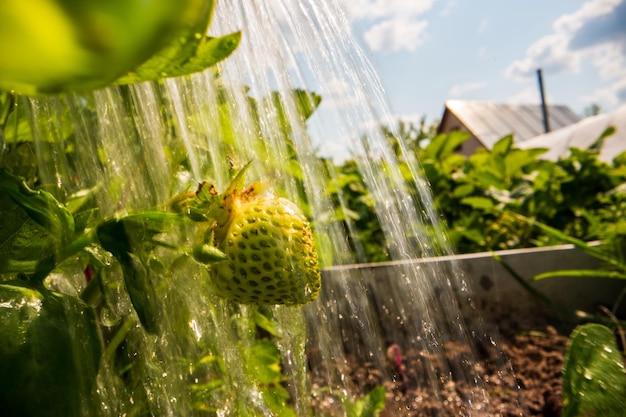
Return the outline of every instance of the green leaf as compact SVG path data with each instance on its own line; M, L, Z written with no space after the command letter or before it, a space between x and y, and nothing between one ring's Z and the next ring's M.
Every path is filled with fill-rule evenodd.
M379 386L370 391L368 394L354 402L344 401L347 417L377 417L385 407L386 395L384 386Z
M34 180L37 174L37 162L35 153L32 142L20 142L7 146L1 162L0 167L13 175L22 177L27 181ZM9 142L10 138L6 140Z
M74 236L75 228L74 219L70 212L49 193L42 190L32 190L25 182L23 178L14 176L0 168L0 188L3 192L0 205L3 227L0 233L0 250L7 257L4 262L0 262L0 269L9 272L15 272L34 273L34 280L43 280L56 265L56 258L58 254L66 250ZM41 227L44 231L38 230L37 226Z
M296 121L303 124L314 112L321 102L321 96L309 91L301 89L293 89L285 93L275 91L268 97L263 100L266 112L277 115L279 126L284 135L290 135L293 130L292 122Z
M454 131L446 134L440 134L431 140L424 150L424 156L438 161L442 161L456 150L460 146L472 136L468 132Z
M227 255L216 247L206 243L194 246L192 253L194 259L198 262L205 264L210 264L223 261L229 259Z
M482 246L485 244L485 238L484 234L480 231L476 229L458 229L457 231L464 237Z
M237 47L241 39L241 32L236 32L219 38L209 37L204 37L199 40L194 38L189 39L185 42L177 43L163 52L156 55L130 73L116 80L116 84L121 85L186 75L202 71L216 64L229 56Z
M10 174L3 170L0 170L0 188L10 196L12 200L26 212L31 218L45 229L62 245L67 244L73 236L74 232L74 221L71 213L48 192L41 190L32 190L25 182L23 178L17 177Z
M315 111L321 103L322 97L316 93L300 89L296 89L292 92L294 93L296 105L299 113L303 119L307 120Z
M556 271L548 272L536 275L533 279L537 281L543 279L559 277L574 277L597 278L625 279L626 279L626 273L616 271L596 270L560 270Z
M588 243L580 239L572 237L565 233L553 227L522 215L515 213L511 213L511 215L527 223L535 226L544 232L548 236L561 241L573 244L576 247L582 250L591 256L595 257L622 271L626 271L626 264L618 257L614 256L606 251L599 247L589 245Z
M122 267L125 286L133 306L142 325L147 332L155 334L159 332L161 312L160 300L157 296L156 291L156 284L153 279L152 273L152 269L145 265L136 255L129 253L124 253L116 256Z
M46 254L55 253L56 242L48 232L34 220L6 194L0 192L0 273L19 273L32 274L35 270L38 263Z
M615 134L616 130L614 126L608 126L594 142L590 147L589 145L589 150L599 152L606 139L611 136Z
M278 336L278 331L276 327L276 322L258 310L256 310L254 316L254 321L256 325L270 334L274 336Z
M469 197L461 198L461 203L470 206L475 209L481 209L486 211L494 208L494 204L492 199L488 197L474 196Z
M602 325L596 324L586 324L576 328L570 337L568 349L565 358L563 374L563 417L603 416L620 417L626 416L626 374L621 353L615 341L615 336L612 330Z
M265 339L256 341L251 347L247 348L245 353L247 373L253 377L258 382L263 384L280 383L284 378L282 374L281 359L281 355L275 343Z
M513 135L507 135L497 141L493 146L491 150L491 154L495 156L496 155L504 157L511 149L513 142Z
M538 148L536 149L514 149L504 157L506 173L507 177L521 176L523 173L522 169L532 163L537 162L538 156L544 153L549 149L545 148Z
M498 189L506 189L507 185L502 181L502 177L496 174L490 170L481 170L473 173L474 178L479 182L479 186L485 189L489 189L490 187L494 187Z
M147 265L147 259L151 250L158 246L169 246L155 238L158 235L165 232L168 228L180 226L184 220L183 216L175 214L160 212L142 212L132 214L126 217L107 221L98 226L97 231L98 240L104 249L110 252L118 261L122 268L125 285L132 304L143 327L150 333L159 333L159 328L161 309L156 291L157 284L154 280L152 265Z
M453 193L454 197L465 197L473 193L475 188L473 184L467 183L466 184L462 184L454 188Z

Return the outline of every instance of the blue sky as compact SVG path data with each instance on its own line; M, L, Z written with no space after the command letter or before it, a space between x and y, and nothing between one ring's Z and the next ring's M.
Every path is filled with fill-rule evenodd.
M489 0L339 0L346 12L355 38L373 63L381 78L393 113L398 117L412 121L426 115L428 120L439 119L447 99L466 99L516 103L539 103L536 69L542 68L549 104L567 104L579 115L592 103L598 103L603 111L611 111L626 102L626 0L537 0L515 1Z

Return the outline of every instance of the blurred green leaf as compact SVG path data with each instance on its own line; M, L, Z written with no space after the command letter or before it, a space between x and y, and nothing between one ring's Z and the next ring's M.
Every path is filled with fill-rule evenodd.
M69 243L74 236L74 220L70 212L49 193L42 190L33 190L25 183L24 179L10 174L4 170L0 169L0 189L9 196L14 203L27 213L30 218L46 230L61 248Z
M499 157L503 157L508 154L512 147L513 143L513 135L507 135L498 140L493 146L491 150L491 154Z
M245 349L245 356L246 360L245 365L247 373L256 381L263 384L269 384L280 383L284 378L282 374L281 359L281 355L275 343L270 340L265 339L258 340L250 347Z
M117 79L115 83L119 85L135 83L152 80L187 75L201 71L213 66L228 57L237 47L241 39L241 32L236 32L219 38L210 37L192 38L184 42L178 42L153 57L130 73Z
M431 140L424 150L424 156L433 160L442 161L447 157L451 155L454 151L471 137L470 133L458 131L454 131L449 133L437 135Z
M347 417L378 417L385 407L386 396L385 387L380 386L373 389L363 397L353 402L346 400L344 401Z
M488 211L494 208L494 204L492 199L488 197L472 196L474 197L466 197L461 199L461 203L470 206L475 209L480 209Z
M574 277L597 278L624 279L626 279L626 272L611 271L601 270L569 270L565 269L556 271L548 272L536 275L533 279L536 280L540 280L549 278L564 277Z
M563 417L605 416L618 417L626 416L626 373L622 356L615 341L615 334L611 329L599 324L588 324L577 327L571 334L564 364L563 377Z
M513 149L505 156L504 161L506 173L506 176L510 178L516 175L523 175L522 169L531 164L537 161L537 157L547 151L548 149L538 148L536 149Z

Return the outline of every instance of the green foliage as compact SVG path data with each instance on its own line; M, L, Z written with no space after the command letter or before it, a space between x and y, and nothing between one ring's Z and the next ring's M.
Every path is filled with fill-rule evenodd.
M379 386L370 391L369 393L353 402L346 400L343 402L346 409L346 415L349 417L376 417L385 409L385 387Z
M384 236L376 214L374 200L365 185L363 177L355 161L347 161L341 167L336 167L330 163L326 166L329 171L334 170L329 175L327 193L334 208L334 219L344 225L345 229L351 231L348 235L348 242L361 262L377 262L389 260Z
M626 155L618 155L611 164L599 160L599 150L604 140L612 140L613 128L607 129L589 149L571 149L570 154L555 161L540 159L546 149L520 149L515 146L512 136L504 137L494 144L491 150L481 148L469 157L455 152L470 137L467 133L458 131L433 136L433 128L425 128L423 121L421 127L400 123L395 135L390 129L384 129L391 145L398 155L398 162L402 171L409 172L416 167L430 185L436 212L442 216L454 252L465 253L542 246L560 243L559 238L544 233L519 217L518 214L555 228L570 236L583 240L611 240L618 244L626 235L626 160ZM329 190L338 212L338 218L345 222L354 224L367 261L387 260L387 252L380 226L374 216L374 206L354 162L350 159L337 169L337 177L329 180ZM420 165L412 168L400 152L403 147L414 153ZM414 188L413 177L406 175L407 187ZM345 196L341 202L335 197L338 187Z
M3 336L0 345L0 396L3 406L3 413L15 416L59 416L78 417L84 415L94 403L94 393L102 346L94 311L77 298L49 291L39 285L17 279L0 283L0 331Z
M615 341L615 336L612 330L600 324L588 324L577 327L570 337L564 364L563 377L563 417L604 416L621 417L626 416L626 373L622 355Z
M219 38L209 37L192 37L185 42L175 43L153 57L131 72L115 80L116 84L122 85L192 74L213 66L229 56L237 47L241 39L241 32L236 32Z
M122 393L116 400L134 414L146 414L150 403L147 382L153 379L150 358L137 358L133 352L146 348L143 333L163 338L163 324L177 321L177 330L189 328L186 307L177 305L174 315L164 313L164 298L176 298L184 279L175 278L170 272L190 263L206 271L206 265L223 260L225 255L212 245L209 226L215 221L212 211L198 210L190 201L200 202L200 198L221 199L211 195L209 185L194 193L184 193L152 209L103 218L97 207L94 197L101 187L80 190L70 196L55 186L55 194L46 191L39 181L38 167L31 153L35 139L25 116L15 104L14 96L1 94L5 130L0 130L6 140L6 150L0 161L0 281L13 281L17 275L27 285L50 285L51 275L69 293L63 295L77 304L87 303L85 317L98 312L95 328L103 332L102 370L99 377ZM268 312L259 310L243 321L253 324L240 338L249 342L240 346L244 378L263 396L263 405L276 416L295 417L292 395L284 386L282 355L278 347L275 319ZM200 377L188 384L193 411L210 415L233 394L225 385L229 377L218 349L196 342L201 357L194 370ZM280 171L296 177L301 188L303 177L291 171L296 167L296 152L290 139L298 123L304 123L320 103L320 97L301 89L260 100L267 110L281 116L276 134L288 144L289 157L295 164L275 166ZM76 157L72 143L73 134L71 130L45 136L46 142L36 144L53 147L61 144L69 161ZM243 401L238 406L239 415L257 415L258 410ZM268 155L267 141L257 139L250 144ZM184 170L189 167L182 158L174 168ZM67 272L77 267L85 269L77 277ZM250 98L250 106L260 106L256 100ZM234 323L241 314L233 312ZM0 357L0 364L8 363L5 357ZM80 361L86 358L77 354L75 360ZM250 332L261 335L250 339ZM109 315L116 317L112 324Z
M113 84L126 84L190 74L210 67L230 55L238 45L241 37L239 32L221 37L209 37L205 35L210 24L215 2L211 0L183 0L175 4L166 0L91 1L88 5L74 0L45 0L37 9L26 8L13 0L2 5L0 11L13 24L0 31L3 52L0 62L0 89L32 95L101 88Z
M550 306L572 317L583 317L592 323L580 325L571 333L563 370L563 416L578 417L593 415L626 416L626 371L624 365L624 357L616 342L616 333L622 333L622 344L626 347L626 342L623 337L622 323L615 315L626 292L626 287L618 294L612 311L604 310L612 319L608 320L604 317L572 310L553 301L527 282L498 256L494 254L496 258L524 288ZM604 262L606 269L578 270L565 269L543 273L535 276L533 280L539 280L557 277L581 277L594 279L605 278L626 280L626 264L623 260L623 249L621 236L617 238L608 234L601 245L590 244L580 239L568 235L558 229L524 216L515 215L523 222L537 229L546 236L567 243Z

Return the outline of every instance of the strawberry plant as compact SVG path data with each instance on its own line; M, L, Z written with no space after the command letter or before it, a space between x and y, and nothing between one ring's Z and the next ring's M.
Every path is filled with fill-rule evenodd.
M0 92L0 327L7 340L0 343L1 399L6 411L16 415L152 415L161 413L161 398L176 397L182 404L171 406L186 413L214 413L237 394L224 388L234 377L223 361L233 345L246 363L238 377L262 393L265 406L282 416L293 416L291 393L281 386L285 379L269 306L276 304L301 305L315 300L320 288L320 274L312 231L307 219L305 199L295 203L258 189L258 184L245 187L243 169L222 195L206 182L193 193L184 192L167 203L155 199L151 209L104 213L97 200L105 195L113 201L127 190L115 180L83 190L77 177L52 188L41 182L46 168L57 167L56 158L62 158L71 172L94 144L79 143L70 117L80 117L87 141L97 134L99 122L92 95L53 97L62 111L39 123L29 97ZM240 39L240 32L217 38L205 36L213 10L213 1L189 0L189 7L202 8L202 14L176 6L177 15L168 13L169 5L157 10L165 13L134 20L146 28L161 19L174 24L171 31L163 32L131 60L125 60L126 51L112 51L106 65L94 65L96 70L77 78L75 68L86 68L83 59L63 68L47 67L37 60L35 70L23 74L13 69L36 62L28 54L42 49L10 48L0 64L0 88L38 95L116 85L128 115L135 111L127 84L155 80L155 89L163 88L162 78L186 75L208 68L233 53ZM250 112L271 111L277 114L278 134L288 143L297 123L304 123L319 104L319 97L299 89L283 94L275 94L258 102L249 97ZM222 308L232 322L251 323L224 348L217 337L200 337L186 301L190 296L207 310ZM185 178L190 165L176 138L174 121L164 115L166 133L171 136L171 164ZM219 124L226 129L235 122L225 101L219 105ZM84 7L105 8L111 13L126 10L136 3L107 6L98 2ZM93 168L100 169L108 162L103 149L98 148ZM299 168L292 145L291 164L275 166L297 174ZM10 4L1 7L26 20L25 8ZM270 154L265 141L254 141L258 157ZM298 117L286 116L285 102L295 101ZM54 23L82 25L89 32L89 21L76 22L68 17ZM255 414L254 405L240 403L241 416ZM173 177L172 194L190 186ZM57 45L44 58L75 47L71 45ZM139 126L129 127L130 136L142 137ZM154 394L169 387L168 397ZM167 373L154 374L168 362ZM75 6L71 0L50 3ZM296 187L302 187L302 172L297 177ZM130 153L145 151L132 144ZM222 146L230 147L227 131ZM160 345L160 339L170 346L167 351ZM125 25L124 30L142 29Z
M31 189L21 178L0 170L0 188L3 192L6 223L10 230L4 236L2 246L6 259L0 272L6 277L17 275L17 279L3 281L1 289L3 307L9 309L0 322L4 333L13 334L17 339L3 344L0 350L0 368L26 376L32 359L38 362L39 381L56 381L64 392L84 392L68 388L80 383L90 395L102 349L106 367L118 368L109 352L121 349L134 322L131 315L114 336L105 337L103 348L93 311L107 307L109 296L105 258L94 256L99 247L111 254L121 267L126 293L142 327L148 333L161 334L164 317L162 313L160 282L154 272L157 250L171 251L175 257L196 258L207 271L217 293L238 302L254 304L304 304L316 298L320 288L320 275L310 227L296 206L286 200L267 196L260 200L253 191L255 185L242 190L243 169L226 193L219 195L208 185L200 186L197 192L174 199L177 212L153 210L129 214L125 217L84 222L79 213L74 216L48 192ZM22 415L40 415L41 409L64 410L64 415L81 415L80 406L74 396L62 396L50 389L48 398L37 394L44 386L12 380L3 392L3 402ZM50 274L72 264L77 256L86 260L89 282L81 284L82 297L54 293L47 288ZM194 229L191 248L173 244L180 228ZM93 348L84 352L71 347L68 332L81 340L86 339ZM85 310L69 322L63 308L66 304L73 306L69 311ZM42 336L55 331L55 338L45 336L55 349L44 349ZM23 395L40 397L40 402L24 401ZM41 238L34 240L32 231L44 230ZM139 367L131 379L143 378ZM45 247L48 251L32 253L31 249ZM266 341L254 348L267 350ZM248 203L250 210L234 206ZM245 242L246 248L240 248L239 242ZM76 363L83 363L84 367L76 368ZM17 406L29 406L28 411ZM239 273L243 268L249 275Z

